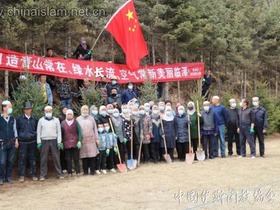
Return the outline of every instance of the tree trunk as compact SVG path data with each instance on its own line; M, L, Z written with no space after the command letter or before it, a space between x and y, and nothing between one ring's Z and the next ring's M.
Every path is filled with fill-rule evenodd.
M111 37L111 60L114 64L115 59L115 55L114 46L114 40L112 35Z
M247 74L244 69L244 98L248 97L247 96L247 83L246 85L247 78Z
M152 44L151 42L152 46L152 62L154 66L156 64L155 51L154 37L152 34Z
M169 100L169 82L166 82L164 86L164 98L165 100ZM168 46L169 48L168 43L168 41L166 40L164 44L165 44L165 64L168 64L169 62L169 57Z
M9 71L7 70L5 70L5 98L7 99L9 95ZM8 48L7 44L6 46L5 46L7 50Z
M276 69L276 75L275 88L275 95L277 99L278 97L278 66Z

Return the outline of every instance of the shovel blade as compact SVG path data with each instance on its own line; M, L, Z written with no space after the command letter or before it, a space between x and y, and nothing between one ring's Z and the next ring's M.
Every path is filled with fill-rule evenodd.
M128 159L130 160L127 160L127 168L130 170L132 170L136 168L137 164L137 160L132 159Z
M190 164L192 164L194 160L195 154L193 153L186 153L186 154L185 158L187 163Z
M117 164L117 166L118 170L122 173L126 173L127 172L127 168L125 164Z
M164 158L168 164L172 163L172 160L169 154L164 154L164 156L163 154Z
M199 162L200 161L204 161L205 159L205 154L204 150L197 150L196 152L196 156Z

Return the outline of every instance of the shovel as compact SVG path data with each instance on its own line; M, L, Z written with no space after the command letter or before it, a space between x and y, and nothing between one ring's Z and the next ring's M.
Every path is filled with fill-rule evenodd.
M143 131L142 129L141 133L140 137L141 135L141 140L139 149L138 158L137 166L139 167L140 166L141 158L141 153L143 141Z
M137 160L133 159L133 123L131 119L131 155L130 159L127 160L127 165L128 169L133 170L136 168L137 164Z
M192 164L193 163L195 154L193 153L191 145L191 134L190 129L190 125L189 121L190 123L190 117L188 113L188 129L189 145L189 153L186 153L185 157L186 161L188 164Z
M198 140L199 144L198 148L196 152L196 156L199 161L204 161L205 159L205 152L201 147L201 142L200 127L200 117L198 116L197 115L198 119L198 135L199 139ZM197 100L197 113L199 110L199 104Z
M120 156L120 152L118 147L118 143L116 146L118 151L119 164L117 164L117 167L120 172L123 173L127 172L127 168L125 164L123 164ZM113 128L111 120L109 117L109 122L113 132L115 135L114 126Z
M172 163L172 160L170 156L167 152L167 148L166 143L165 135L163 127L162 117L160 118L161 120L161 126L163 133L162 137L163 137L164 146L165 150L165 154L163 155L165 160L166 160L167 163Z

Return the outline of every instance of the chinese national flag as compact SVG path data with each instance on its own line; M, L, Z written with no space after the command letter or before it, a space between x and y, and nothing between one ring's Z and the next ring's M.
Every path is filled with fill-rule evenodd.
M132 0L129 0L120 8L118 10L111 18L105 27L117 41L124 51L126 55L126 63L131 70L135 70L139 67L140 63L140 59L148 54L147 46L143 36L142 32L138 18L136 14L135 8Z

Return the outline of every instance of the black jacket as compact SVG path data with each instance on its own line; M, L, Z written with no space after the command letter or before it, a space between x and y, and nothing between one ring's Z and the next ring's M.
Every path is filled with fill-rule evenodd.
M25 115L21 115L16 121L18 136L19 142L31 142L36 141L37 131L37 126L38 120L33 116L32 116L28 119Z

